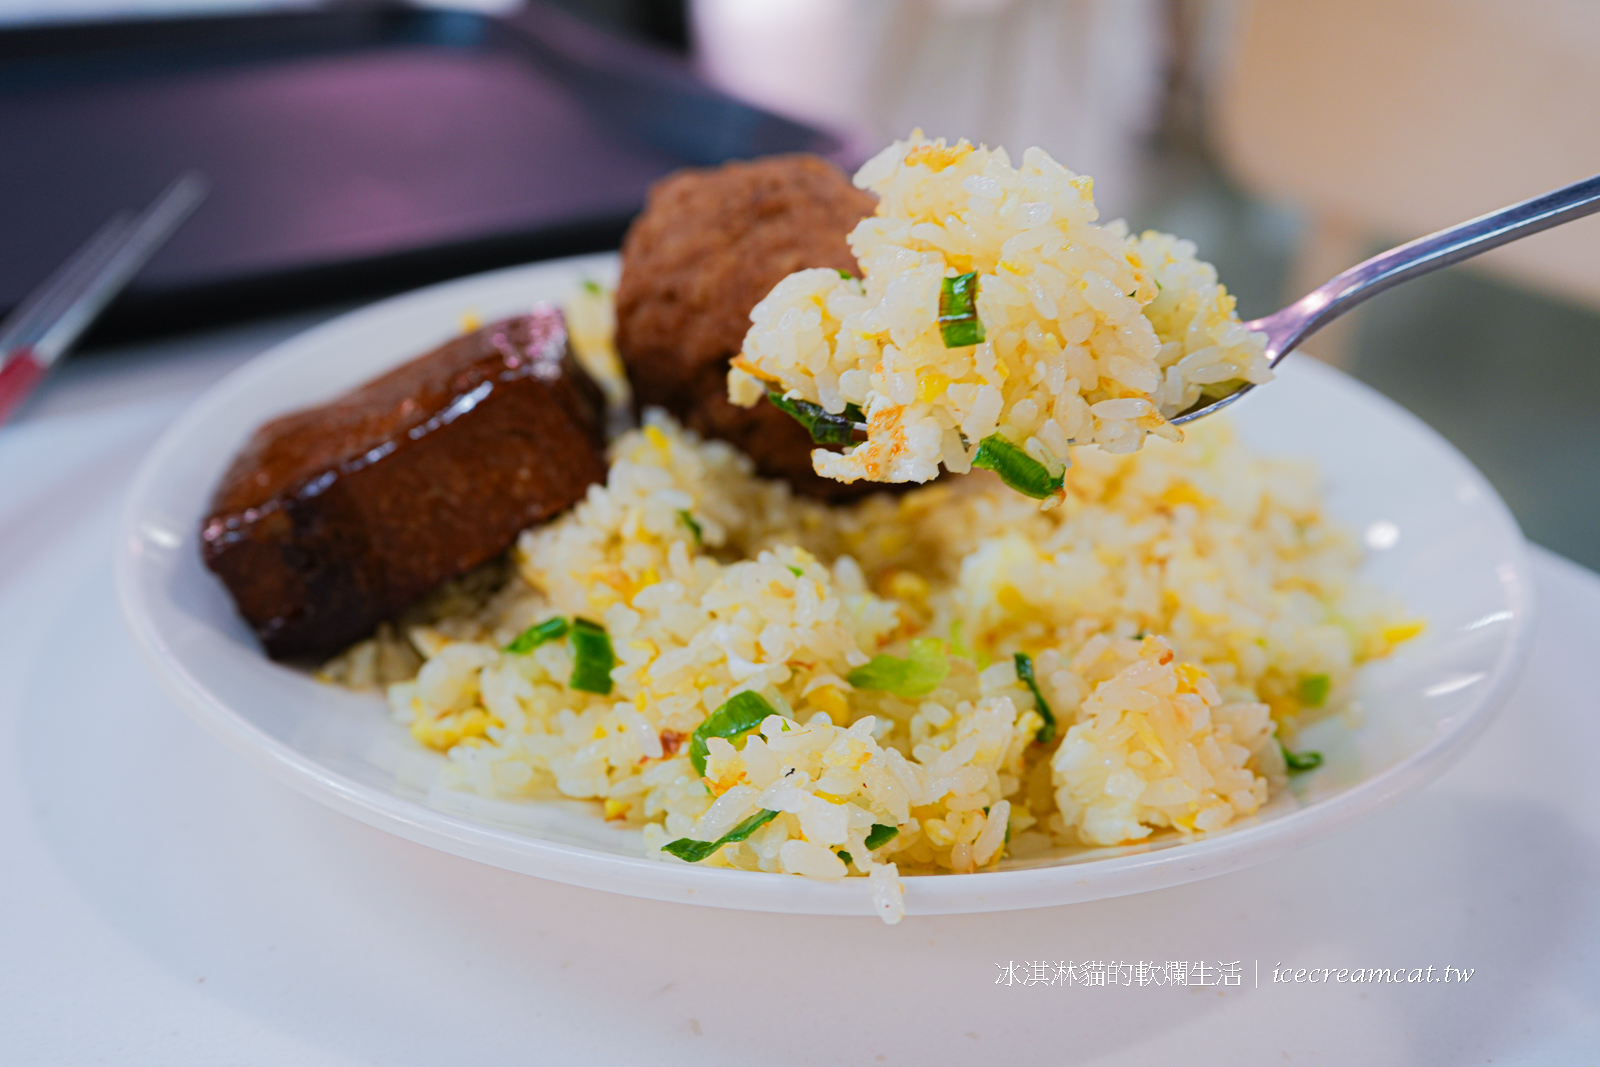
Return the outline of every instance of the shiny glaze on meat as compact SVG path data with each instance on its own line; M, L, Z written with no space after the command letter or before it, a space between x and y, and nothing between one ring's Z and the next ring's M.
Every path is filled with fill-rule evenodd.
M418 358L331 402L280 417L259 428L223 476L201 530L204 562L221 578L269 653L277 658L326 657L355 641L441 583L482 564L507 549L521 530L553 517L581 498L589 484L604 480L603 403L599 390L571 358L559 312L544 307L531 315L495 323Z

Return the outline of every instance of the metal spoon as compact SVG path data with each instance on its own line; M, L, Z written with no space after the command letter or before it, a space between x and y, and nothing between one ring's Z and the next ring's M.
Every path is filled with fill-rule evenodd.
M1248 329L1267 334L1266 357L1273 367L1311 334L1363 301L1404 281L1448 266L1507 243L1600 210L1600 174L1546 194L1417 239L1380 254L1346 270L1297 301L1268 316L1244 323ZM1248 383L1227 396L1199 404L1169 420L1182 425L1213 413L1236 401L1256 386ZM869 426L862 422L840 422L858 439L865 439Z
M1363 301L1402 282L1458 262L1504 244L1600 210L1600 174L1546 194L1417 239L1380 254L1345 271L1298 300L1275 313L1244 324L1250 330L1266 333L1268 338L1265 354L1274 367L1309 335ZM1248 383L1234 393L1189 409L1170 421L1183 424L1211 414L1234 402L1256 386Z

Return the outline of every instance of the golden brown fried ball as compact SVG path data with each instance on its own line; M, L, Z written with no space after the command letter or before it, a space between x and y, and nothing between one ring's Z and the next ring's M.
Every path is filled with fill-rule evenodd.
M751 456L763 476L785 478L800 493L826 499L847 499L884 487L865 482L847 485L816 476L809 455L815 446L804 429L767 402L746 410L727 400L726 379L730 359L740 351L752 308L786 275L804 268L829 268L860 274L845 237L863 217L875 213L876 197L851 185L846 175L827 161L811 155L785 155L672 174L652 187L646 207L624 239L622 273L617 295L617 343L639 406L660 405L700 435L727 440Z

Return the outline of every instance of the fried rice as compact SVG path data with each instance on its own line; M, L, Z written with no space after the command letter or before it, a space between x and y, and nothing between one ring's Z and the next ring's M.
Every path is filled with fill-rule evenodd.
M1122 222L1098 226L1092 179L1072 173L1035 147L1013 168L1004 149L926 139L918 130L862 166L854 182L879 194L878 213L858 224L848 238L862 270L860 279L817 268L789 274L752 312L753 325L729 376L730 397L749 407L771 391L818 405L833 415L857 409L868 425L868 440L841 454L818 449L812 456L817 473L842 481L927 482L943 466L958 474L971 468L985 439L1000 438L1054 475L1067 464L1071 444L1097 444L1111 452L1133 451L1149 433L1179 441L1182 433L1167 421L1201 399L1271 379L1263 335L1244 329L1230 296L1190 242L1153 232L1130 238ZM957 280L977 290L968 329L951 333L945 300Z
M1217 419L1179 446L1158 440L1134 455L1083 449L1068 474L1064 506L1044 513L986 473L845 507L793 498L785 485L757 478L744 456L655 414L613 443L609 478L566 516L521 536L512 581L486 601L405 635L424 660L415 678L388 686L390 708L420 743L448 754L444 785L499 798L591 798L605 818L639 829L647 852L681 839L712 843L764 811L777 813L701 863L830 879L869 876L885 918L899 917L901 874L980 871L1005 858L1140 841L1155 833L1206 834L1254 813L1285 780L1279 737L1348 703L1353 669L1410 634L1392 604L1355 580L1359 551L1320 514L1314 474L1301 464L1255 456ZM595 620L615 652L609 694L574 689L574 644L554 639L522 653L507 650L529 628L554 618ZM748 734L702 737L702 766L694 765L696 731L741 693L757 694L770 710Z
M1003 152L912 137L866 165L856 180L880 193L881 211L851 234L864 279L808 270L788 277L755 311L734 394L780 389L836 413L861 404L873 436L847 453L815 453L819 474L923 482L940 465L968 472L977 442L998 433L1060 479L1048 510L983 469L904 493L837 505L797 497L726 443L701 439L656 410L611 442L608 478L566 515L523 534L502 573L461 581L325 667L324 678L353 686L385 684L392 715L421 744L446 755L441 786L502 799L588 798L602 818L638 831L642 850L661 859L830 880L867 877L882 917L899 920L905 874L967 873L1094 848L1215 833L1250 818L1287 782L1289 749L1306 723L1351 707L1355 669L1421 630L1394 601L1359 581L1356 543L1323 513L1316 470L1302 462L1255 454L1216 416L1180 435L1165 419L1198 399L1271 374L1212 271L1185 240L1096 226L1089 183L1032 149L1013 170ZM984 343L947 349L933 320L942 278L977 273ZM603 294L588 285L569 312L586 365L623 398Z

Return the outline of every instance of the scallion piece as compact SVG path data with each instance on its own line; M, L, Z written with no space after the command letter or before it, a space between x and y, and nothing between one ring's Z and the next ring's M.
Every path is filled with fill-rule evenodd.
M848 851L842 850L836 850L835 854L848 866L852 861L852 855Z
M609 672L617 663L608 634L600 625L584 618L574 617L569 631L574 658L573 670L568 683L572 689L604 695L610 693L614 685Z
M1320 767L1324 760L1322 753L1316 751L1292 752L1279 741L1279 745L1289 773L1294 774L1310 771Z
M959 617L952 620L949 631L950 635L950 651L958 656L967 655L962 642L962 621Z
M767 395L770 402L802 425L817 444L851 444L854 440L854 423L865 423L865 416L857 405L847 404L842 414L832 414L819 405L800 399L787 397L776 389L769 389Z
M724 845L745 840L756 830L772 820L779 813L773 810L762 809L756 814L744 820L716 841L708 842L685 838L675 840L664 845L662 850L689 862L699 862L711 856Z
M697 774L705 776L709 737L720 737L732 741L758 728L765 718L776 713L771 704L757 693L747 690L736 694L718 708L701 723L692 736L689 751L690 760Z
M876 850L889 842L898 836L899 830L897 826L874 823L864 842L868 850Z
M949 672L949 664L943 640L923 638L910 641L908 658L880 654L864 665L849 672L846 677L849 684L858 689L884 691L900 697L917 697L932 692Z
M525 655L546 642L564 637L568 631L568 621L563 617L557 616L527 628L505 647L504 651L513 654Z
M689 529L697 545L703 545L703 528L693 517L687 509L680 509L677 514Z
M1031 657L1027 653L1017 652L1014 656L1015 669L1019 680L1023 682L1031 692L1036 701L1037 709L1044 722L1036 737L1037 742L1046 743L1052 742L1056 734L1057 724L1055 717L1038 686Z
M937 320L944 346L954 348L979 344L985 340L985 332L977 311L978 279L975 271L942 280Z
M973 467L987 469L996 472L1007 486L1033 499L1046 499L1060 491L1064 483L1063 475L1051 475L1047 468L1029 455L1020 447L996 433L982 440L972 462Z
M1300 703L1307 707L1319 707L1326 701L1330 688L1331 682L1328 674L1316 674L1303 677L1299 683L1298 694Z

